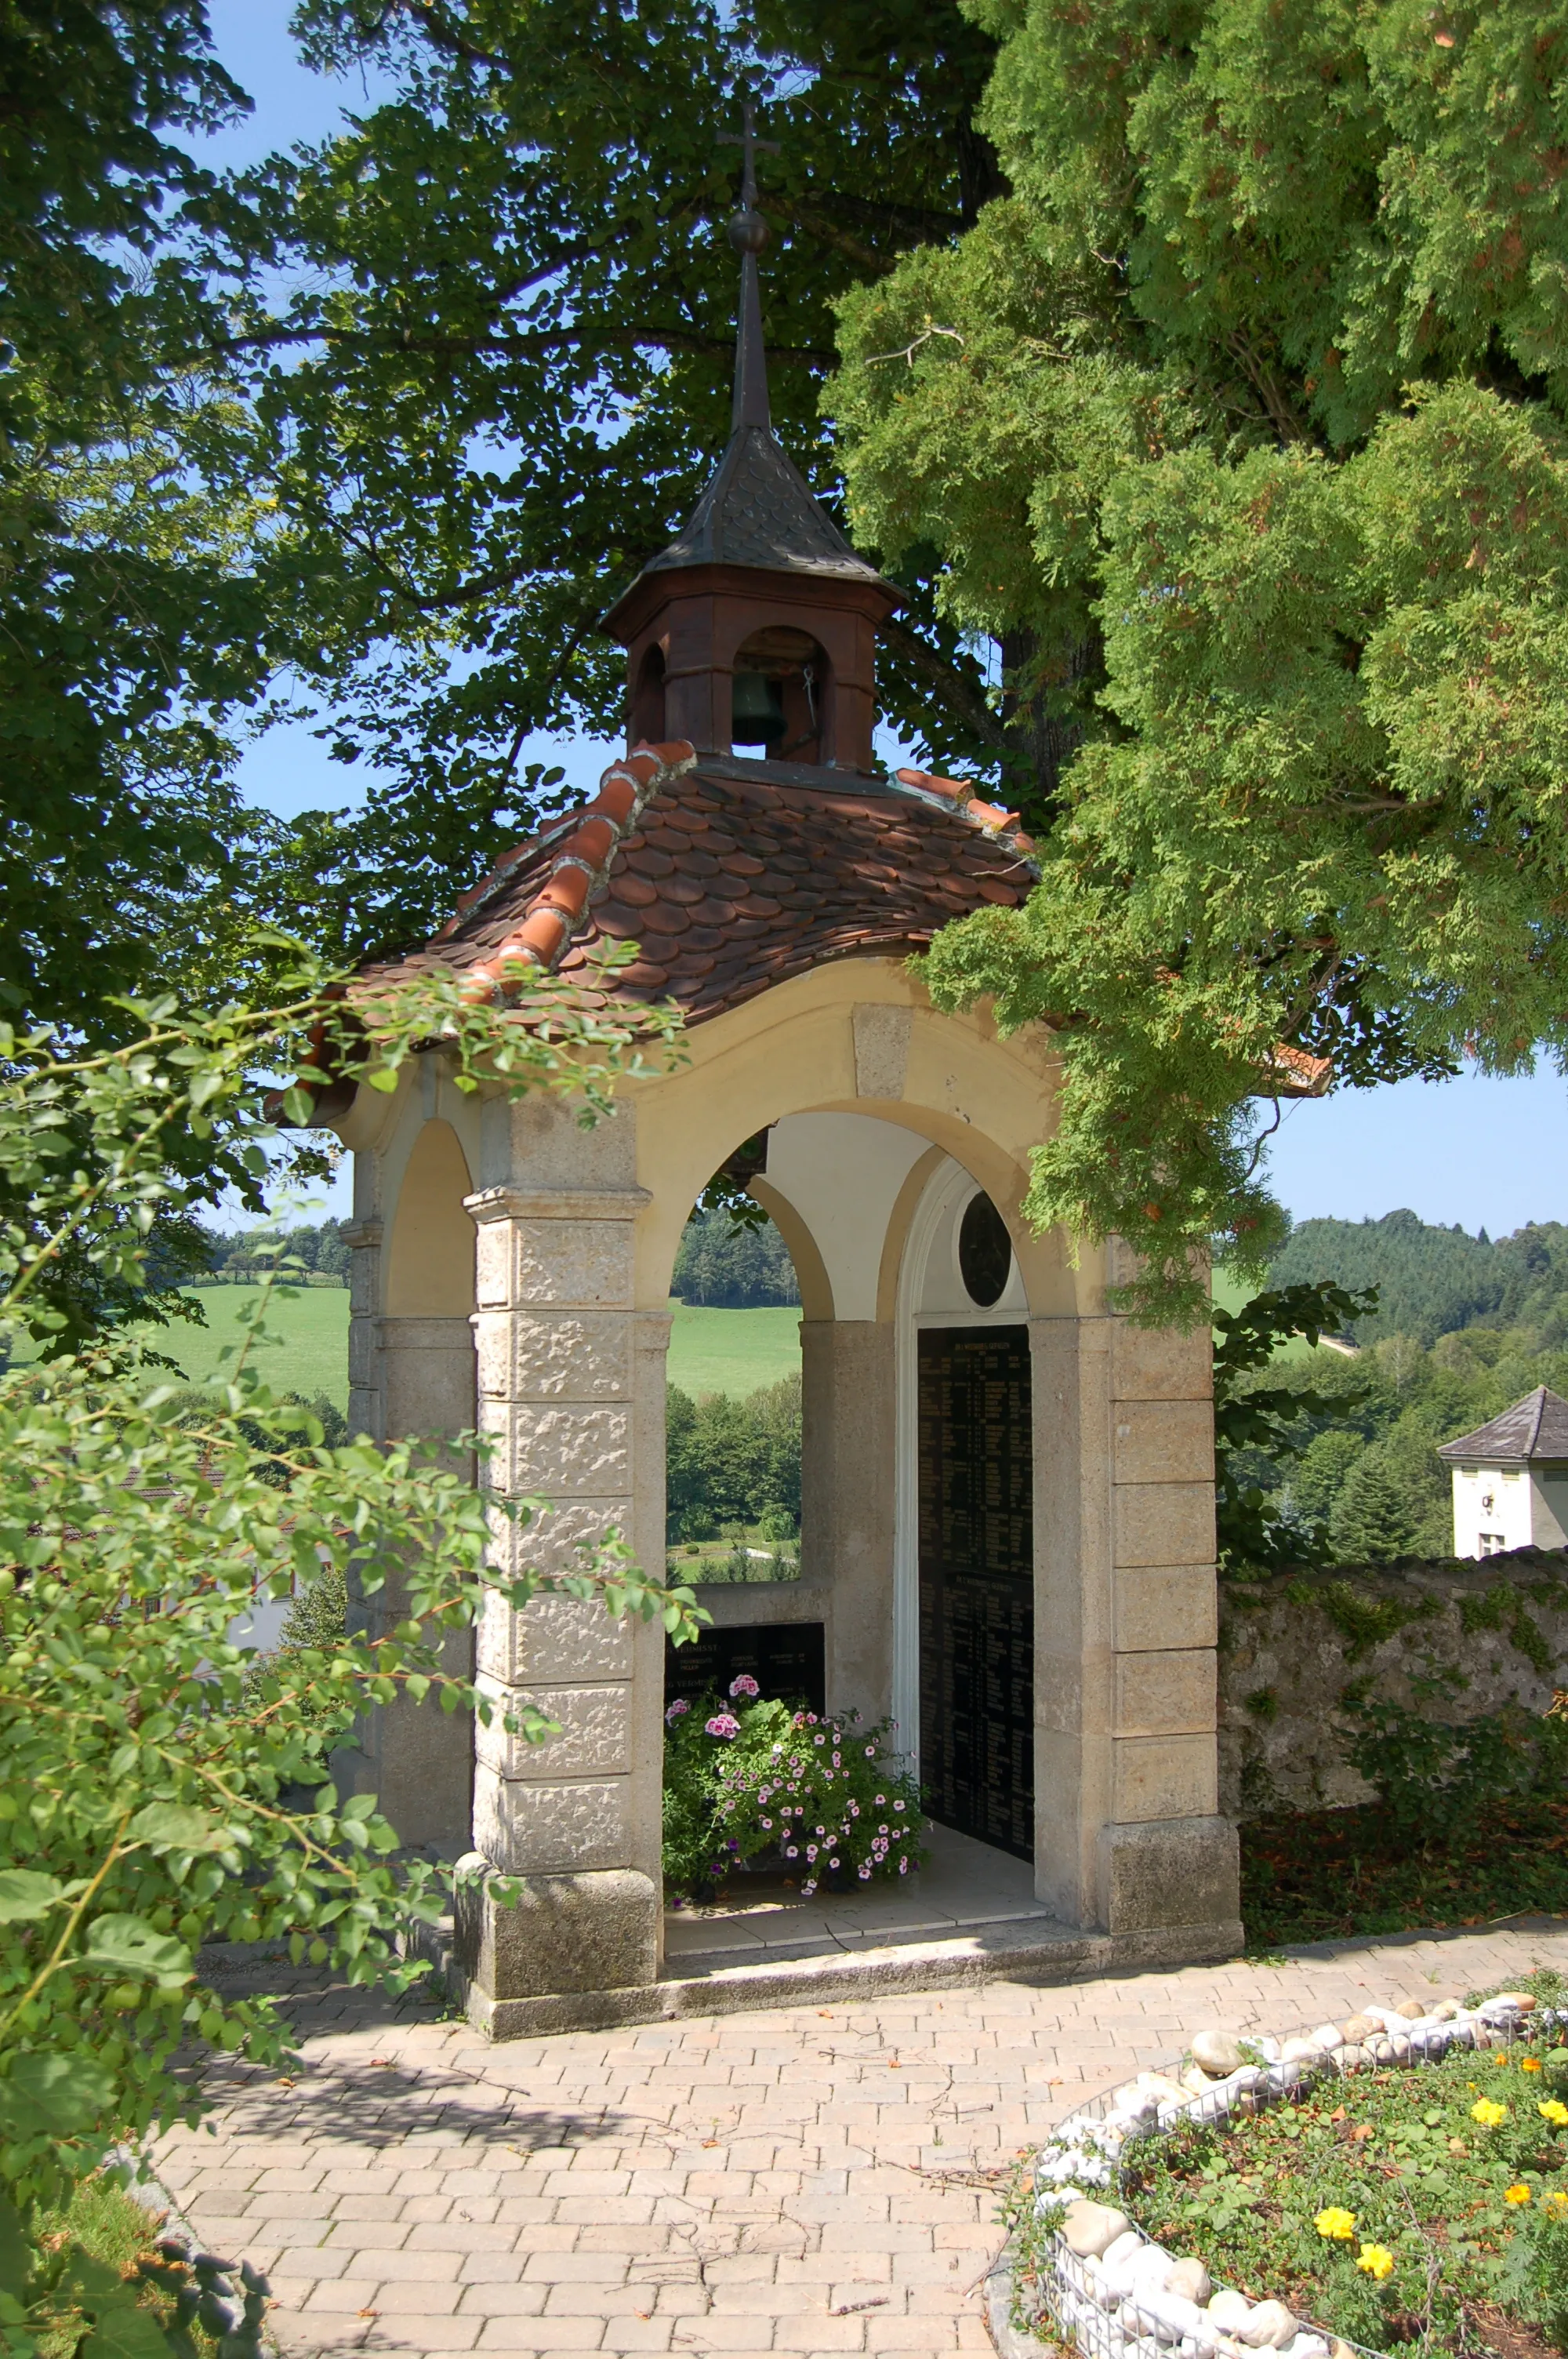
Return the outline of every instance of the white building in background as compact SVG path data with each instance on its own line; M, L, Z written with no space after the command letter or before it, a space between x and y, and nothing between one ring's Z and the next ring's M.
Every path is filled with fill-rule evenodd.
M1454 1556L1477 1559L1530 1546L1548 1549L1568 1548L1568 1401L1545 1386L1540 1386L1478 1430L1441 1446L1438 1454L1452 1470Z

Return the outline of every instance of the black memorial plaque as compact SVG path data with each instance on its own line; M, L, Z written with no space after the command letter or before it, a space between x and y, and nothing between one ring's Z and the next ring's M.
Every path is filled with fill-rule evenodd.
M732 1680L744 1671L757 1680L762 1697L803 1704L818 1714L825 1712L825 1626L820 1621L787 1624L704 1628L694 1641L678 1647L665 1641L665 1704L678 1698L694 1701L712 1690L726 1697Z
M1033 1857L1032 1418L1028 1334L1024 1326L925 1331L918 1338L918 1424L921 1774L930 1812L938 1821L1024 1858Z

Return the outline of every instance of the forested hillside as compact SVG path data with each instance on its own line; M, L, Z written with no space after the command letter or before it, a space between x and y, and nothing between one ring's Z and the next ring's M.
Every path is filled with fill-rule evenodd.
M1480 1425L1540 1384L1568 1393L1568 1225L1535 1223L1498 1242L1424 1223L1407 1209L1374 1221L1311 1220L1297 1226L1270 1268L1275 1287L1330 1282L1353 1290L1378 1288L1379 1309L1350 1322L1356 1355L1343 1358L1324 1351L1260 1370L1241 1389L1278 1386L1315 1398L1287 1438L1299 1451L1244 1450L1234 1471L1255 1484L1271 1511L1300 1533L1304 1555L1325 1531L1328 1558L1346 1564L1384 1561L1406 1553L1447 1554L1452 1547L1451 1485L1436 1447Z
M1296 1226L1270 1267L1272 1284L1334 1282L1354 1290L1375 1285L1380 1293L1378 1312L1353 1323L1350 1339L1364 1343L1391 1335L1408 1335L1428 1348L1444 1334L1478 1325L1500 1329L1529 1328L1544 1346L1568 1342L1568 1227L1557 1223L1532 1223L1498 1241L1423 1223L1413 1212L1399 1209L1376 1221L1309 1220Z
M1444 1334L1429 1352L1407 1336L1389 1336L1351 1358L1320 1352L1264 1372L1259 1381L1317 1396L1325 1413L1303 1415L1292 1439L1306 1446L1300 1457L1272 1461L1261 1451L1244 1451L1242 1468L1277 1511L1306 1535L1313 1526L1327 1526L1331 1560L1347 1564L1387 1561L1403 1554L1448 1555L1452 1548L1451 1485L1448 1473L1435 1454L1438 1444L1474 1430L1541 1383L1568 1394L1568 1349L1542 1347L1532 1331L1475 1327Z

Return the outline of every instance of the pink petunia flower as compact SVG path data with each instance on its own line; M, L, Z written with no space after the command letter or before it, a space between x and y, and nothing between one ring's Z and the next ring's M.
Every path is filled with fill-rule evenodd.
M667 1708L665 1716L667 1725L673 1726L678 1718L689 1712L691 1709L689 1702L676 1698Z
M721 1712L708 1720L705 1724L705 1733L716 1738L732 1739L741 1734L740 1723L730 1713Z
M736 1677L730 1686L729 1692L731 1699L741 1697L755 1699L760 1695L759 1684L752 1675L742 1672Z

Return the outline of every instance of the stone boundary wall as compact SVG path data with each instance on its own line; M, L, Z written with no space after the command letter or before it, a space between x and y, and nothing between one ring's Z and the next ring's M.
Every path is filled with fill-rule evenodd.
M1218 1745L1221 1811L1240 1819L1271 1809L1345 1806L1370 1799L1370 1789L1343 1757L1339 1701L1352 1681L1441 1723L1455 1723L1495 1712L1511 1701L1535 1713L1544 1712L1559 1686L1568 1686L1568 1554L1527 1549L1480 1561L1401 1560L1388 1567L1287 1572L1255 1582L1220 1581Z

